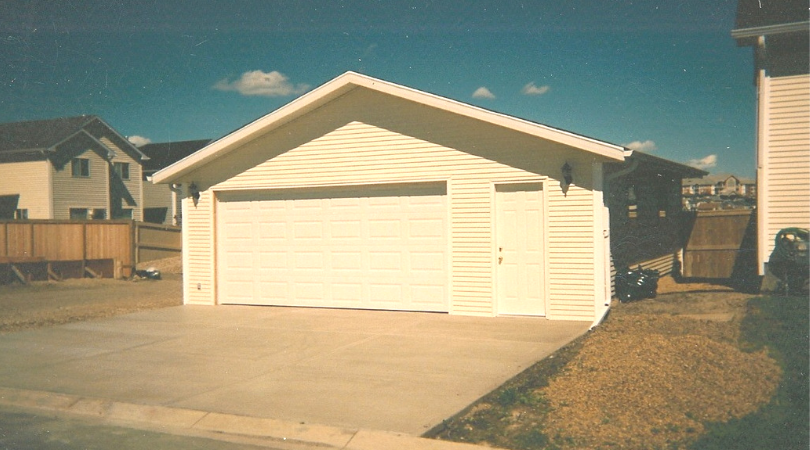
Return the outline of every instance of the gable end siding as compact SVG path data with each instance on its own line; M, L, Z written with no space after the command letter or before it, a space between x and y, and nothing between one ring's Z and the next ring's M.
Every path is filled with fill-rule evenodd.
M43 161L36 161L0 164L0 195L20 194L17 209L28 209L28 219L52 219L50 192L51 187L48 177L51 163L44 159Z

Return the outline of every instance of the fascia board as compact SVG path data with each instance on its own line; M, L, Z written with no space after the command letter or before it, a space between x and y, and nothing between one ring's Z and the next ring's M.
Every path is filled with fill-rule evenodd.
M732 30L731 34L734 39L742 39L755 38L761 36L799 32L807 32L810 28L810 21L805 21L801 22L797 22L764 26L739 29Z

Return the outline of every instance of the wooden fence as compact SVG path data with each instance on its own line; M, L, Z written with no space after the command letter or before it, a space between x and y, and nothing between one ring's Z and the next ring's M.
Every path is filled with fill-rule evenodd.
M39 279L83 277L87 274L106 277L128 277L132 275L138 262L181 254L181 233L179 227L149 224L127 220L88 221L27 220L23 221L0 221L0 264L12 275L18 278Z
M685 278L727 279L737 282L751 282L756 276L756 212L751 210L701 211L696 217L683 252L682 273Z

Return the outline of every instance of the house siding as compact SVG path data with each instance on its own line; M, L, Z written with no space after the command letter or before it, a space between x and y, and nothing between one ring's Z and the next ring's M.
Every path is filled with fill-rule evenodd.
M47 160L39 161L8 163L0 164L0 177L2 181L0 185L0 195L20 194L18 209L28 209L28 219L51 219L52 215L50 182L48 176L51 165Z
M494 184L501 182L543 180L547 204L546 230L547 284L547 317L554 319L594 320L596 294L603 286L596 287L595 272L605 261L594 261L595 214L595 198L593 184L594 157L577 150L396 98L359 89L337 99L302 118L291 122L247 144L241 149L223 157L215 164L200 168L190 179L203 186L221 178L223 169L233 171L227 180L207 187L196 208L187 199L184 225L188 238L186 301L190 303L213 303L215 289L213 228L214 206L210 190L258 189L432 181L447 181L450 224L451 279L450 313L473 315L497 315L495 300ZM565 195L556 177L565 161L574 167L574 184Z
M764 225L760 231L760 262L767 261L774 246L774 238L780 229L790 227L810 227L810 142L810 75L778 77L760 77L760 132L764 132L760 142L760 152L764 152L760 161L761 193L763 201L759 207L760 223Z
M54 219L65 220L70 218L70 208L104 209L109 219L110 215L109 187L109 171L107 161L92 150L87 150L81 154L77 155L76 158L85 158L89 160L89 177L83 178L73 178L71 171L71 163L69 162L62 168L58 169L49 164L52 172L53 187Z
M134 159L117 146L108 137L102 137L100 140L103 144L114 151L115 155L111 160L111 164L117 162L129 164L129 179L123 181L127 190L132 197L135 203L134 205L129 205L126 201L122 201L122 208L132 208L132 218L139 221L143 219L142 183L142 167L139 162Z

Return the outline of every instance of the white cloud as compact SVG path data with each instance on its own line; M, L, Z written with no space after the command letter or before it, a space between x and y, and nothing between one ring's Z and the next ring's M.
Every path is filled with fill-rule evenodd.
M694 167L698 169L704 170L710 168L715 167L717 163L717 155L712 154L700 159L693 159L688 162L688 165Z
M530 82L522 88L521 93L525 95L542 95L546 93L550 90L550 86L546 85L540 86L539 87L534 84L534 82Z
M636 151L649 152L657 149L657 146L654 141L650 140L643 141L634 141L623 145L628 149Z
M472 95L473 98L494 99L497 97L487 88L482 86L475 90L473 94Z
M135 135L127 137L128 141L134 145L134 146L139 147L143 146L152 142L149 138L144 137L136 135Z
M246 96L264 96L273 97L303 94L311 87L306 84L294 84L289 81L288 77L277 71L266 73L260 70L256 70L243 73L240 78L232 81L226 78L219 81L213 86L214 89L225 91L235 91Z

